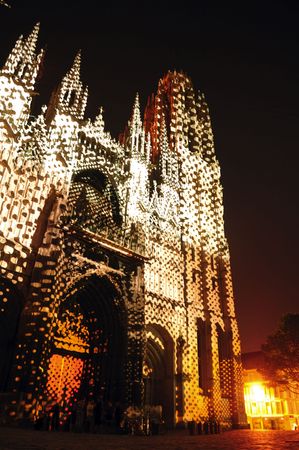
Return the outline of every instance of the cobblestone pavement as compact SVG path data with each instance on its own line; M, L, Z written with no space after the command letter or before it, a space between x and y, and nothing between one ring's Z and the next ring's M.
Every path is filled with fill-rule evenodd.
M170 432L162 436L124 436L70 433L37 431L22 429L4 428L0 428L0 450L120 450L238 450L299 450L299 431L261 431L239 430L231 431L216 435L198 436L189 436L186 431Z

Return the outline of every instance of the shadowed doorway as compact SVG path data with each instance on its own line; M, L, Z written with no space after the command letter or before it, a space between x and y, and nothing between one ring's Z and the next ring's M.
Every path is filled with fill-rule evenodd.
M144 403L148 406L153 406L162 405L162 416L165 421L166 425L170 428L174 427L175 422L174 371L174 346L173 341L170 335L161 325L151 324L147 326L147 337L146 352L143 371L144 375Z
M52 354L49 363L47 386L48 396L59 402L65 415L79 399L101 398L106 402L124 401L126 384L125 375L125 369L127 346L127 316L121 296L116 285L105 277L92 276L80 284L63 302L60 309L57 330L54 340Z
M0 280L0 392L5 392L9 390L10 386L9 387L10 376L16 348L17 335L20 317L23 303L23 299L20 293L10 281L1 277Z

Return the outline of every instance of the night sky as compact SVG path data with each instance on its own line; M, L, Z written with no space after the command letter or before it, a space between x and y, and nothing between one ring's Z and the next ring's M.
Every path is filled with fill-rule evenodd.
M144 108L148 95L156 91L158 79L170 69L183 70L191 77L195 86L205 93L210 109L216 145L216 152L221 164L224 191L225 227L230 246L236 305L243 351L257 351L268 335L274 331L282 314L289 312L298 312L299 210L298 206L299 118L299 5L297 0L205 1L159 2L123 1L118 5L115 1L7 0L12 6L11 10L0 6L0 64L3 64L18 35L29 33L36 22L41 21L40 46L46 47L43 75L37 88L40 95L35 98L35 110L48 100L51 92L69 68L78 49L82 49L82 79L89 87L90 92L87 115L93 117L100 106L104 106L106 127L116 138L128 120L135 95L138 90Z

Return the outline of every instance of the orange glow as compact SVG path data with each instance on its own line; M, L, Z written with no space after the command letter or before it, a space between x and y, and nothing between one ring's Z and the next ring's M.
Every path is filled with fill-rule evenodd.
M83 368L83 362L81 359L70 356L62 356L54 353L51 358L49 368L47 386L47 390L49 397L64 405L68 403L79 390Z
M244 369L244 396L246 412L248 421L252 429L280 429L291 430L298 426L299 414L297 395L286 390L281 390L279 386L275 386L268 380L261 379L261 375L257 370L253 369L248 370Z

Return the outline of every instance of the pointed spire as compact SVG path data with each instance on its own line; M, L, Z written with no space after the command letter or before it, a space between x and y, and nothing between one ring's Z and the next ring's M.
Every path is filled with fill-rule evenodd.
M35 51L37 41L40 28L40 23L38 22L34 27L32 31L28 37L24 41L24 46L32 53L36 52Z
M88 91L87 87L84 87L80 77L81 55L81 51L79 51L76 56L72 65L70 69L66 74L61 83L57 97L54 101L54 107L56 107L63 113L71 114L78 119L83 119L88 97Z
M94 126L98 132L103 132L104 130L103 110L103 107L101 107L100 106L99 111L98 115L95 118L94 122Z
M4 67L6 67L12 60L20 55L22 51L23 41L23 35L20 35L15 44L9 56L8 57Z
M73 78L74 81L80 80L80 76L81 60L81 51L80 49L75 57L73 64L71 68L67 74L69 77Z
M133 108L131 120L131 127L134 129L140 128L140 127L142 124L141 119L140 106L139 95L137 91L136 95Z
M43 51L41 51L39 55L36 55L36 46L39 30L39 23L35 25L35 26L29 36L24 39L22 35L17 41L8 58L1 72L8 75L15 76L19 81L23 82L26 87L30 89L33 89L41 60L42 59Z
M123 135L123 140L128 143L131 151L133 153L139 154L144 153L144 135L142 138L143 128L141 117L140 109L139 96L137 92L135 99L132 111L131 118L128 123L128 126L124 136Z

